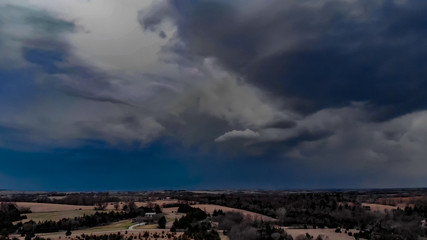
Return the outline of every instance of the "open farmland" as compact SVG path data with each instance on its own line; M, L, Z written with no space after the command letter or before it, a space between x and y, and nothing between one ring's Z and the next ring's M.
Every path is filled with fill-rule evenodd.
M22 220L22 222L27 222L31 220L36 222L41 221L49 221L47 220L57 221L64 218L71 218L80 217L86 215L92 215L96 213L97 212L96 210L71 210L69 211L62 211L44 212L28 213L23 215L27 215L27 219ZM104 211L98 211L99 212L106 212Z
M195 204L197 205L192 205L192 207L200 208L201 209L210 214L211 214L216 210L221 210L224 212L238 212L242 214L243 216L248 217L255 220L270 221L274 221L277 219L260 214L248 211L235 208L226 207L218 205L204 204Z
M135 224L130 219L128 220L124 220L112 223L107 225L91 228L84 230L87 232L98 232L111 231L115 231L128 230L129 227Z
M177 235L187 235L184 239L245 240L249 239L266 240L279 236L287 240L296 239L297 236L308 234L313 237L324 236L331 240L353 240L355 235L361 239L369 239L375 236L393 237L399 235L400 239L417 240L427 236L427 226L425 222L425 208L420 198L411 199L392 205L378 203L378 195L387 196L386 191L375 194L363 192L290 192L242 191L220 194L205 192L166 191L149 193L126 193L122 196L118 194L110 196L105 193L82 193L78 195L73 194L73 198L63 198L66 204L40 203L34 203L30 196L19 196L2 205L2 212L12 208L13 226L9 232L9 238L17 237L21 240L26 236L34 234L43 238L77 240L82 238L82 234L93 236L88 239L106 238L117 239L173 239L172 231L178 231ZM82 202L95 204L91 206L69 205ZM26 215L28 219L19 219L21 215ZM403 209L401 204L413 209ZM34 212L25 213L27 208ZM415 224L404 225L409 221ZM105 209L96 211L95 207ZM352 229L348 233L343 229ZM342 232L334 232L339 228ZM24 198L28 201L18 201ZM399 232L392 232L397 228ZM178 214L178 209L183 212ZM212 216L216 209L216 215Z
M398 208L396 207L398 206L393 206L381 204L369 203L362 203L362 206L370 207L370 210L374 212L380 212L384 213L387 209L387 211L392 211Z
M178 200L170 199L172 200L157 200L145 202L137 202L139 201L134 202L137 207L147 206L151 204L156 204L162 207L165 204L171 204L178 203ZM109 203L108 203L105 209L106 210L115 210L115 203L112 202L111 202ZM123 206L127 204L128 203L123 201L116 203L118 205L118 208L119 210L123 208Z
M178 208L179 207L174 207L170 208L163 208L163 212L165 215L167 221L166 226L166 228L171 228L172 226L173 221L182 217L186 215L185 214L177 212Z
M93 206L75 205L59 204L43 203L23 202L16 202L16 205L20 208L29 208L33 213L52 212L66 211L77 210L93 210L94 208Z
M60 204L41 203L23 202L17 202L16 205L20 208L29 208L33 213L26 213L27 219L20 220L22 222L35 221L35 222L52 220L53 221L57 221L64 218L71 218L80 217L86 215L92 215L97 212L93 206L74 205Z
M331 240L354 240L355 238L351 236L350 236L344 232L340 233L336 233L334 229L302 229L284 228L284 230L294 238L295 238L299 235L306 235L306 233L307 233L315 238L320 235L322 235L326 236ZM355 232L354 230L353 233Z

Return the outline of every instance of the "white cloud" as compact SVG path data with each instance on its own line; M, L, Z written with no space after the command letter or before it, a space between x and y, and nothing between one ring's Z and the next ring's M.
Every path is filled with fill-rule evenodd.
M220 142L227 141L235 139L255 139L259 137L259 134L249 129L246 129L242 131L240 130L233 130L222 135L215 139L215 142Z
M41 0L13 1L7 0L11 4L24 6L47 11L55 16L66 20L75 22L78 30L72 34L67 34L67 40L74 48L74 54L82 60L107 71L116 71L145 72L157 68L159 58L158 54L162 46L169 40L159 38L156 34L149 32L144 32L137 20L139 11L150 6L153 1L151 0L146 1L130 0L123 2L119 2L112 0L69 0L59 1ZM173 28L169 26L164 26L166 32L174 32Z
M20 101L27 111L0 105L2 109L8 109L7 114L0 115L0 125L30 130L34 141L63 143L72 142L77 139L97 138L111 142L148 142L173 130L164 128L168 122L179 120L190 125L200 124L198 119L186 119L183 114L189 112L222 120L231 127L249 127L265 125L278 119L287 118L287 114L280 111L264 93L225 71L211 59L207 58L199 62L191 62L187 64L159 62L156 54L147 53L144 49L159 51L165 40L153 43L153 39L161 40L155 34L143 32L136 17L138 10L146 5L131 0L122 6L110 1L65 1L61 2L43 1L17 2L24 10L35 5L38 14L72 20L77 24L77 30L70 33L62 32L54 36L53 40L64 43L64 60L56 63L59 69L72 69L64 72L46 74L39 71L32 92L43 92L37 99L31 100L24 98ZM18 33L23 42L39 37L23 20L25 11L19 11L13 20L16 29L23 29ZM16 56L21 56L22 44L11 50ZM123 48L123 59L116 59L119 48ZM224 131L217 130L216 137ZM133 124L129 125L128 119L132 119ZM37 68L37 63L31 66Z
M279 120L290 120L294 117L292 113L279 110L279 102L274 103L265 93L241 80L217 66L214 61L210 59L206 59L203 66L203 70L198 72L202 74L199 78L199 84L192 90L183 95L178 101L171 106L171 112L178 115L189 109L197 110L201 113L220 119L224 120L231 125L240 125L244 127L258 127Z

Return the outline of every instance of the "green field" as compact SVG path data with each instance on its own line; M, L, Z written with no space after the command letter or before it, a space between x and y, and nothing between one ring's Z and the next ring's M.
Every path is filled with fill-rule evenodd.
M135 224L135 223L131 222L133 221L129 219L128 220L124 220L110 224L104 226L100 226L92 228L86 229L85 231L93 232L94 231L101 231L120 230L126 230L131 226Z
M158 225L159 224L148 224L150 225L138 226L133 229L157 229Z

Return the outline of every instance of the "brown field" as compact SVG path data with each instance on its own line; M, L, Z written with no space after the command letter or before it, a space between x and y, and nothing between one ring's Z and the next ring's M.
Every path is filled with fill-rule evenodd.
M283 228L284 230L294 238L299 235L304 235L307 233L314 237L315 238L320 235L324 235L329 237L329 240L354 240L355 238L351 236L351 237L347 234L343 232L344 233L337 233L336 234L335 229L326 229L328 228L322 229L301 229ZM354 230L353 230L349 230L353 233L358 232Z
M146 206L151 203L152 204L156 204L160 206L161 207L165 204L179 203L178 202L178 200L172 199L170 200L157 200L149 202L135 202L135 204L137 207ZM114 210L114 203L108 203L106 210ZM123 207L123 205L127 204L127 202L119 202L119 209L122 209Z
M387 211L392 211L398 208L395 206L386 205L382 204L368 203L362 203L362 206L369 206L371 210L371 211L376 212L380 212L384 213L387 209Z
M105 209L106 210L110 211L111 210L115 210L114 205L114 204L112 201L110 204L109 202ZM127 204L127 202L119 202L119 206L118 210L120 210L124 207L123 206ZM135 202L135 205L138 207L144 206L145 203L141 202Z
M22 222L26 222L32 220L36 222L41 221L45 221L50 220L57 221L64 218L70 218L79 217L85 215L91 215L96 212L93 206L72 205L62 204L39 203L27 202L16 202L18 207L26 208L30 208L33 213L23 214L27 216L27 219L22 220Z
M373 203L362 203L362 206L369 206L374 213L376 211L381 212L385 212L385 210L392 211L397 209L398 208L403 209L406 207L414 207L414 204L406 203L398 203L394 205L390 205Z
M162 210L165 215L165 216L167 220L166 228L170 229L172 226L174 220L182 217L186 214L181 213L177 213L178 207L174 207L172 208L163 208Z
M230 211L238 212L242 214L246 217L249 217L255 220L271 221L275 221L277 219L260 214L244 210L233 208L226 207L217 205L203 204L197 204L192 206L193 207L197 207L205 211L210 214L211 214L215 211L213 210L221 210L225 212L232 212Z
M21 220L23 222L27 222L31 220L36 221L34 222L51 220L56 221L60 220L64 218L71 218L80 217L84 215L91 215L95 214L96 210L72 210L70 211L63 211L43 212L36 213L22 214L27 216L27 219ZM103 211L98 211L101 212Z
M164 208L162 209L163 213L168 214L166 215L177 214L178 207L172 207L170 208Z
M174 204L179 202L178 200L174 199L170 199L168 200L157 200L152 202L153 204L157 204L162 207L165 204Z
M413 196L411 197L392 197L382 198L378 198L376 202L381 203L379 204L394 205L399 205L411 203L411 202L419 200L426 200L427 202L427 196Z
M30 209L33 213L50 212L64 211L79 210L79 209L86 210L93 210L94 208L95 207L91 206L74 205L60 204L43 203L23 202L16 202L17 206L21 208L30 208Z

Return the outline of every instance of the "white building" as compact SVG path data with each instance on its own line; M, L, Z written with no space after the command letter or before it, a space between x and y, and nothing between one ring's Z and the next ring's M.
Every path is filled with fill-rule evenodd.
M147 212L146 214L145 212L145 217L150 217L151 218L157 214L154 212Z

